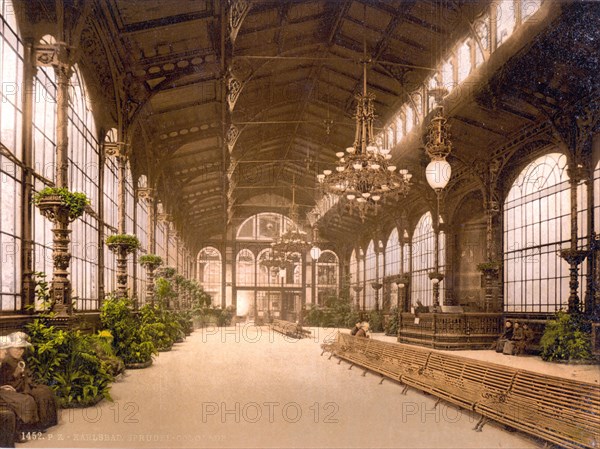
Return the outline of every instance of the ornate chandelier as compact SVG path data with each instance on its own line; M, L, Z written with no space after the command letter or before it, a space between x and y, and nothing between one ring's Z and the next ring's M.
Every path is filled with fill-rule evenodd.
M324 191L345 198L351 212L356 209L363 220L370 209L375 208L386 197L401 195L406 196L410 188L410 180L412 176L405 168L397 171L397 167L390 162L392 158L389 148L383 148L378 145L373 133L373 123L375 118L374 103L374 95L367 93L367 61L366 56L363 61L363 95L356 95L357 103L355 116L356 126L354 143L343 152L336 153L338 161L335 171L325 169L317 178Z
M297 208L295 202L295 177L292 183L292 203L290 207L289 217L292 223L285 232L275 239L271 246L271 256L268 263L274 266L276 265L281 268L284 268L300 261L301 255L307 252L310 248L311 244L307 242L307 233L301 230L297 226L298 217Z

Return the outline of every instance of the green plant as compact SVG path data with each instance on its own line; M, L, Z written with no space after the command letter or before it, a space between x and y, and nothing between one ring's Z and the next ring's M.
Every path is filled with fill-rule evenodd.
M106 238L106 243L109 247L120 246L124 247L127 252L132 252L139 249L141 246L139 240L136 235L124 234L116 234L110 236Z
M138 262L143 266L148 266L156 268L163 264L163 260L160 256L153 254L147 254L140 257L139 256Z
M34 204L38 205L46 198L52 196L56 196L60 198L62 204L68 208L69 212L69 219L74 220L82 216L87 205L91 204L89 199L84 193L78 192L73 192L65 188L59 187L47 187L36 193L33 197Z
M132 305L131 300L124 298L118 298L110 297L105 300L101 309L100 318L104 329L110 330L111 334L113 338L112 345L117 356L121 358L126 364L145 363L152 359L152 355L157 353L156 347L148 335L148 331L139 318L133 316L131 312Z
M549 361L563 360L567 361L576 360L585 360L591 358L591 328L589 324L580 313L576 313L570 314L563 311L557 311L554 319L547 321L544 333L540 341L541 353L542 359Z
M169 310L161 303L147 304L140 308L139 314L144 332L147 337L152 340L154 344L159 351L169 350L175 341L184 336L183 330L174 312Z
M383 317L381 311L376 310L372 310L369 315L369 322L370 328L372 332L381 332L384 330L383 327Z
M163 267L160 271L159 275L165 278L170 279L174 277L176 273L176 269L172 267Z
M55 393L61 407L86 406L94 404L104 398L112 400L109 393L110 385L114 378L109 361L99 352L102 348L95 342L95 337L83 334L77 330L59 330L40 319L36 319L26 327L33 346L31 351L27 356L27 363L37 380L48 385Z
M166 304L172 299L176 298L177 294L174 289L171 281L163 277L158 277L155 281L154 289L155 293L155 297L160 303Z
M390 317L385 328L385 334L388 335L396 336L398 332L398 315L397 311L398 311L397 307L393 307L390 311Z

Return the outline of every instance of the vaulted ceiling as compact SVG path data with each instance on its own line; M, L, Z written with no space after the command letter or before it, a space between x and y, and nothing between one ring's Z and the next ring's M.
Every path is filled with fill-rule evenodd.
M315 173L335 164L335 152L348 146L354 140L354 97L362 90L363 43L367 50L369 91L376 95L377 127L383 126L407 100L407 95L433 73L443 57L458 41L473 32L472 23L491 5L489 0L249 0L89 0L94 3L87 26L94 23L107 53L115 62L105 70L115 72L123 98L122 111L134 152L134 164L158 185L161 198L180 228L195 239L219 238L228 227L261 210L287 211L293 183L297 184L296 199L303 217L320 197ZM453 164L459 171L490 162L490 148L498 148L523 128L549 117L546 108L569 90L560 83L578 83L567 69L550 60L554 51L573 48L581 54L598 53L597 27L586 26L594 38L585 40L573 33L556 42L548 28L572 19L561 17L561 6L555 5L541 23L534 23L500 51L473 77L471 86L447 98L455 148ZM397 165L409 166L414 175L415 189L406 201L389 209L394 210L422 207L427 190L423 172L420 127L404 144L391 152ZM356 227L356 219L339 213L326 219L330 239ZM522 64L533 54L539 56L525 72ZM597 64L582 68L584 78L593 74ZM534 85L541 75L545 78L542 95ZM101 72L101 64L95 57L95 72Z

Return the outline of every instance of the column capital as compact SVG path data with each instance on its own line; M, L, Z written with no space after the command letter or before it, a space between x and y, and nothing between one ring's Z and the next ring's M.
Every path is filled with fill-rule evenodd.
M170 214L164 213L159 213L157 217L160 222L170 224L172 217Z
M144 200L149 204L153 203L155 201L156 197L156 192L154 188L148 187L137 188L137 195L138 199L143 200Z
M103 148L106 156L109 157L123 158L126 161L128 157L128 144L121 142L103 142Z
M70 58L73 48L62 42L58 42L53 44L41 44L34 46L34 58L36 67L53 67L56 71L70 78L73 68Z

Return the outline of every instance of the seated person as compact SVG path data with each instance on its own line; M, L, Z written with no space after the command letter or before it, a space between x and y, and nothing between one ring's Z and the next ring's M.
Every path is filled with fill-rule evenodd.
M14 448L14 442L19 440L18 436L16 433L16 423L15 414L13 410L3 398L3 390L0 390L0 447L9 447ZM6 347L9 342L8 336L0 336L0 367L6 354Z
M520 350L519 348L522 348L524 344L524 331L519 322L515 322L514 327L513 334L511 340L513 343L513 349L512 354L515 355L519 354Z
M520 327L518 332L519 338L516 337L517 333L517 323L515 323L515 331L513 336L513 340L515 340L515 355L523 354L527 351L527 346L533 342L534 336L533 331L529 328L527 324L525 323Z
M512 321L506 320L505 324L505 328L503 334L499 338L492 348L496 350L496 352L503 352L504 344L508 341L512 339L514 330L513 328Z
M369 333L369 324L368 322L364 322L361 327L356 334L357 337L370 338Z
M10 339L6 349L7 353L0 367L0 387L4 399L13 409L28 430L44 430L57 424L57 403L53 392L48 386L36 383L33 378L32 373L26 368L25 363L22 359L25 349L31 345L26 339L26 334L19 332L8 335ZM8 400L4 397L8 394Z
M352 329L350 333L354 337L361 328L362 326L362 323L358 321Z

